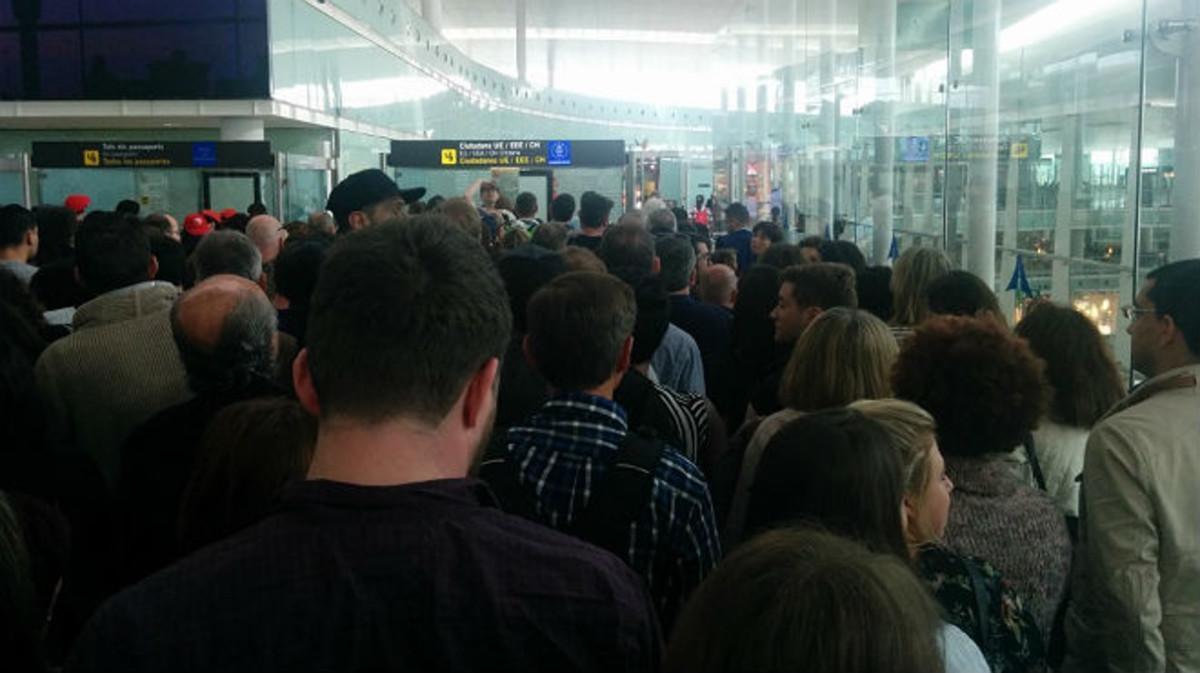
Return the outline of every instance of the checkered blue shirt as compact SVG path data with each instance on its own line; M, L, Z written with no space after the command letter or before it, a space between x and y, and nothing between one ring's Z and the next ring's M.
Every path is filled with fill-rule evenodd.
M509 429L507 437L508 459L518 467L518 481L534 492L536 513L542 522L559 529L567 528L587 505L595 485L602 480L628 429L625 410L611 400L580 393L569 393L551 399L522 425ZM629 545L624 557L631 567L646 579L665 625L670 623L684 601L717 563L721 553L709 489L700 470L673 448L667 448L654 476L649 505L630 526Z

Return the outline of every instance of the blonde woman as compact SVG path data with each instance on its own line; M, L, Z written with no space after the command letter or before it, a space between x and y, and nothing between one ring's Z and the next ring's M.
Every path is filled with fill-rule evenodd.
M889 374L898 354L898 346L887 326L872 314L861 310L839 307L825 310L805 330L794 347L781 381L779 397L785 408L761 421L746 447L733 496L723 538L724 544L732 546L742 539L750 488L754 481L759 460L769 440L783 426L807 412L846 405L856 400L891 396Z
M1039 669L1044 665L1045 651L1044 641L1034 617L1002 577L987 561L957 554L940 543L947 524L954 486L945 470L945 463L936 440L936 423L931 415L913 403L894 399L854 401L849 407L882 426L900 455L903 468L905 494L901 506L904 537L919 574L930 585L949 622L965 631L980 648L996 673Z
M924 321L930 314L927 299L929 286L936 280L951 271L951 263L947 256L940 249L929 247L915 247L905 250L895 262L891 283L894 309L893 321L894 329L897 339L903 339L910 333L912 328Z

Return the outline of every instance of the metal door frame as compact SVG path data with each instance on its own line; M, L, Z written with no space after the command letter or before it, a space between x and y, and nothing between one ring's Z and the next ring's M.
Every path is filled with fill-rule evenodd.
M528 169L522 168L519 172L518 176L542 177L546 177L546 196L545 204L547 217L545 221L550 221L550 206L554 196L554 171L551 169Z
M212 208L210 199L211 195L210 178L215 177L242 178L252 178L254 189L254 203L262 203L262 174L258 171L202 171L202 208Z

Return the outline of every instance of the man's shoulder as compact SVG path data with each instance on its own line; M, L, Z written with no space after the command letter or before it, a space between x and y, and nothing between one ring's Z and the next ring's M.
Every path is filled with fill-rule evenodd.
M1103 444L1128 440L1138 444L1145 444L1144 437L1158 437L1173 444L1183 443L1200 444L1200 435L1194 430L1200 430L1200 424L1196 422L1200 395L1195 388L1166 390L1112 414L1098 423L1089 434L1089 444L1096 443ZM1183 432L1184 427L1192 431Z
M699 468L675 447L665 445L660 463L654 477L664 488L665 494L671 498L681 497L690 504L699 507L710 497L707 481Z
M334 568L353 575L354 554L346 549L363 549L359 542L339 543L363 532L312 523L309 517L277 512L251 527L200 550L119 594L114 601L124 613L144 611L149 615L174 612L176 603L206 605L210 611L219 611L239 601L267 600L281 592L304 592L305 584L337 582ZM463 551L453 572L463 572L473 565L480 571L498 570L507 575L513 567L536 573L549 583L557 578L557 587L583 580L591 587L612 594L630 591L637 587L637 578L618 557L576 538L482 504L431 513L430 521L408 522L398 515L395 525L377 525L382 536L394 542L375 546L381 556L372 556L372 567L392 553L397 560L387 581L419 588L447 567L420 552L418 540L429 543L434 556L439 545ZM515 580L508 585L515 595L522 592Z
M585 248L593 251L599 248L602 241L602 236L592 236L582 232L575 232L568 240L568 245Z
M78 330L50 344L39 358L38 367L42 375L49 374L47 370L65 367L80 371L93 369L93 365L118 366L122 363L139 363L149 361L164 361L168 365L176 365L182 372L182 362L178 360L176 347L171 334L169 312L165 310L117 322L92 326Z
M15 261L6 261L0 262L0 269L9 272L19 279L27 288L32 278L38 271L38 267L27 263L13 260Z
M514 541L507 549L493 548L494 553L504 562L527 564L535 563L541 572L552 575L565 573L575 575L590 575L595 578L602 578L613 584L638 583L637 577L622 560L611 553L573 536L495 508L482 508L479 517L495 529L510 534L505 538Z
M131 460L135 462L148 459L152 460L177 453L187 444L199 442L200 437L214 413L208 400L200 397L193 397L157 411L145 421L132 430L122 449L123 461Z
M672 304L673 318L675 310L689 318L703 320L702 326L709 329L717 328L733 322L733 312L716 305L694 299L695 298L674 295Z
M674 352L696 350L698 353L698 347L693 337L684 330L673 324L668 324L668 328L662 340L661 346L666 348Z

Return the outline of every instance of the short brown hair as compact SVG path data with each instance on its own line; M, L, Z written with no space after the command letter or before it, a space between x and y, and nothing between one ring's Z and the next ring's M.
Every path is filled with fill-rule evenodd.
M834 673L857 671L889 671L895 673L941 672L945 669L936 635L942 624L938 609L929 591L904 562L890 554L872 553L852 541L809 529L777 529L754 538L729 555L701 585L681 615L665 653L663 669L669 673L701 673L723 671L789 671L812 670Z
M307 337L310 370L324 416L343 414L372 423L404 415L438 424L458 399L466 383L489 359L500 357L506 349L512 327L510 306L500 276L484 249L442 215L421 215L398 224L381 224L344 236L332 249L321 270L312 301Z
M978 455L1009 451L1025 440L1044 412L1049 394L1042 376L1044 364L1032 351L1026 342L995 321L984 318L939 316L931 318L919 327L906 339L896 364L892 382L896 396L914 402L929 412L937 420L939 444L944 453L951 455Z
M204 433L189 483L181 499L178 525L180 542L185 550L193 550L232 534L250 524L268 512L280 490L289 483L304 479L313 455L317 432L317 421L293 401L282 397L252 399L225 407L212 419Z
M1116 364L1096 325L1077 310L1046 302L1036 303L1016 328L1016 334L1026 340L1034 352L1046 362L1046 379L1054 391L1053 402L1049 411L1052 421L1089 429L1122 398L1124 390Z
M653 275L654 260L656 255L654 237L642 226L631 224L619 224L607 228L596 254L607 264L609 272L632 284L636 284L645 278Z
M719 248L710 253L709 259L711 264L719 264L728 266L736 272L739 271L737 255L736 249L730 248Z
M607 266L594 252L588 249L569 245L557 253L563 258L567 271L591 271L599 273L607 273Z
M553 251L562 251L566 246L569 231L564 223L551 221L543 223L537 226L532 235L530 242Z
M767 249L759 259L758 263L769 265L781 269L785 269L792 266L799 266L807 264L808 260L804 258L800 247L793 244L783 243L774 243Z
M484 230L482 220L476 207L466 199L462 197L455 197L446 200L439 205L437 211L446 217L457 226L475 240L482 242Z
M812 306L823 309L838 307L858 308L855 273L852 268L840 263L822 262L789 267L783 270L781 283L791 283L793 300L800 307Z
M859 399L888 397L891 393L889 374L899 352L896 340L886 325L870 313L850 308L839 307L825 311L813 321L797 341L782 377L779 392L780 403L789 408L810 411L844 405Z
M537 369L550 384L560 391L584 391L600 385L612 376L625 341L633 332L637 310L633 292L628 284L610 275L591 272L573 272L558 277L534 294L527 307L528 335L531 352Z

